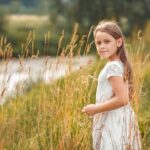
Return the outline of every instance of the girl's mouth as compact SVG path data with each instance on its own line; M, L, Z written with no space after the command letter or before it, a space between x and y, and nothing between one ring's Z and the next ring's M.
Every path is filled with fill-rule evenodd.
M106 53L108 51L100 51L100 54Z

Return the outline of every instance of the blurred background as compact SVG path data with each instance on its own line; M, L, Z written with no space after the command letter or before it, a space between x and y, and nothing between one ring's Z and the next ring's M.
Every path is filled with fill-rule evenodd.
M140 29L143 37L144 35L145 51L149 50L147 49L148 45L150 41L150 0L93 0L95 1L87 0L0 0L0 37L7 38L7 41L10 42L13 48L13 56L18 57L26 43L29 36L34 42L34 51L39 51L39 55L44 55L44 46L49 40L49 47L47 50L47 54L54 56L57 54L57 49L58 41L62 33L66 34L65 35L64 44L70 39L75 23L79 23L79 35L87 34L91 27L92 26L97 24L100 20L105 19L113 19L118 21L123 30L124 35L125 35L127 40L137 39L134 37L137 36L137 33ZM33 46L33 44L28 43L29 48Z
M60 150L81 149L92 150L91 127L92 120L80 113L84 105L91 103L95 103L95 96L98 74L104 65L104 61L96 57L96 49L94 45L92 31L99 21L106 19L112 19L117 21L121 27L125 36L126 46L129 52L131 63L133 67L133 79L134 95L133 107L136 111L140 128L143 150L150 150L150 85L150 59L149 55L150 31L150 0L0 0L0 140L0 150L4 149L13 150L26 150L30 149L38 150L47 149L51 150L56 149Z

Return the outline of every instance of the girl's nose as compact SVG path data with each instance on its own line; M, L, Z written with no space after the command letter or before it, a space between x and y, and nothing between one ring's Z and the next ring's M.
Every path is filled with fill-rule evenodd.
M104 49L105 48L104 44L101 44L99 47L99 49Z

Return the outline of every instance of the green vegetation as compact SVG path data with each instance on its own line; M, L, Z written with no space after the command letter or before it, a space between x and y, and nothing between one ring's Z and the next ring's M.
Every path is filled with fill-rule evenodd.
M44 52L45 36L49 35L49 39L50 39L48 47L48 54L56 56L57 52L55 49L57 45L57 42L62 32L65 31L65 36L64 41L65 45L69 40L72 33L72 29L75 23L77 23L80 25L80 29L79 34L81 35L85 34L89 30L92 25L96 25L100 20L105 19L113 19L117 21L120 25L123 31L127 38L132 38L133 34L136 33L140 29L144 31L146 35L146 43L148 48L149 40L149 29L150 7L150 3L146 0L140 1L142 0L133 1L131 2L127 0L117 0L115 4L113 0L106 1L104 0L99 1L99 0L92 1L88 0L49 0L51 1L43 0L12 0L2 0L0 3L0 37L2 36L7 37L8 41L13 45L14 51L14 56L18 58L18 54L22 51L22 43L24 43L28 32L34 32L34 49L39 51L39 55L45 55ZM43 20L42 17L46 17L48 19ZM15 14L16 19L12 18ZM38 19L33 19L35 17Z
M91 123L90 119L81 113L82 107L89 102L94 101L95 97L95 81L89 79L87 75L94 69L91 65L88 69L80 69L79 71L72 74L68 74L66 77L57 81L52 84L47 86L42 83L37 85L28 93L11 101L6 103L0 110L0 129L1 147L5 149L20 149L24 150L29 149L86 149L91 149L91 138L90 133L91 127ZM100 68L96 68L97 71Z
M70 66L68 71L65 77L58 80L49 85L45 85L45 84L41 82L36 85L33 85L32 90L27 92L22 95L10 100L2 106L0 108L0 148L3 149L13 150L20 149L24 150L29 149L49 149L53 150L58 149L84 149L88 150L92 149L91 128L92 124L91 119L84 115L81 111L84 105L95 102L95 94L97 82L88 76L91 75L97 77L100 71L104 64L104 61L99 61L99 57L97 62L93 64L89 63L87 67L83 68L82 66L77 72L72 72L72 66L71 62L73 51L76 34L72 34L74 35L69 45L70 47L69 52L61 54L61 58L60 64L64 58L68 58L70 60L68 65ZM150 63L148 55L143 53L141 47L141 43L139 40L138 50L132 54L130 51L130 56L134 70L134 82L135 92L134 97L133 106L135 110L138 115L138 119L141 132L142 142L144 150L148 150L150 146L150 132L149 128L150 124L149 110L149 98L150 94L149 91L150 79L149 81L150 70L149 63Z
M33 87L31 91L8 102L0 108L0 130L1 148L8 149L20 149L24 150L29 149L84 149L90 150L92 146L91 139L91 121L88 117L81 113L82 107L86 104L95 102L95 97L96 83L94 79L89 79L88 75L91 74L97 76L101 67L103 66L103 62L92 65L89 65L86 69L83 68L76 72L67 75L66 77L59 80L50 85L45 85L41 83ZM142 101L140 104L139 118L139 122L144 148L142 149L146 150L150 145L150 132L149 127L150 123L149 112L149 103L148 99L149 95L149 78L146 78L150 75L149 71L150 68L146 68L144 76L144 84L143 89L146 93L142 99Z
M146 68L145 67L144 78L144 85L142 90L143 96L141 96L141 100L140 100L141 102L139 103L141 103L139 111L139 124L141 132L141 133L143 140L143 145L145 146L145 150L146 149L150 148L150 114L149 116L150 109L149 104L150 106L150 99L149 101L150 93L150 78L149 80L150 72L150 67Z
M92 150L91 130L92 120L80 112L83 106L89 103L94 103L95 99L96 81L89 77L89 75L96 77L104 64L104 62L99 60L94 64L89 63L86 68L81 68L76 72L72 72L72 58L76 55L86 55L95 51L92 35L93 26L90 30L91 25L95 24L102 19L114 19L118 21L127 37L126 41L130 41L131 45L126 45L129 51L129 55L134 69L134 85L135 91L134 96L133 107L137 113L143 146L143 150L149 150L150 144L150 103L149 99L150 95L150 69L149 51L148 47L150 40L150 24L149 17L150 13L149 2L139 0L130 2L119 0L115 3L112 1L100 1L98 0L92 1L92 6L90 0L75 0L69 1L53 0L49 1L45 0L41 1L37 0L31 1L28 0L16 1L3 0L3 5L0 5L0 59L8 60L14 56L19 58L20 62L26 58L38 58L39 55L51 55L60 57L60 64L65 58L69 59L69 69L65 77L58 80L49 85L40 82L34 85L24 94L8 101L2 106L0 106L0 149L17 150L33 150L42 149L53 150L58 149L60 150L81 149ZM137 32L139 28L143 29L144 39L141 38L140 32L137 40ZM72 35L73 26L76 21L74 30ZM80 24L80 30L77 29ZM2 92L0 98L4 95ZM86 32L90 29L89 33Z

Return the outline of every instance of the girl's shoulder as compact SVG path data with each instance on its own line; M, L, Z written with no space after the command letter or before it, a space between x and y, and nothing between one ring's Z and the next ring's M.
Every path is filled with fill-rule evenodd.
M115 60L117 61L113 61L107 62L106 67L107 68L117 67L118 69L118 66L121 70L122 69L124 68L124 64L119 60Z
M107 72L107 78L111 76L123 76L124 72L124 66L122 62L118 60L116 61L112 61L108 62L105 66L105 72Z

